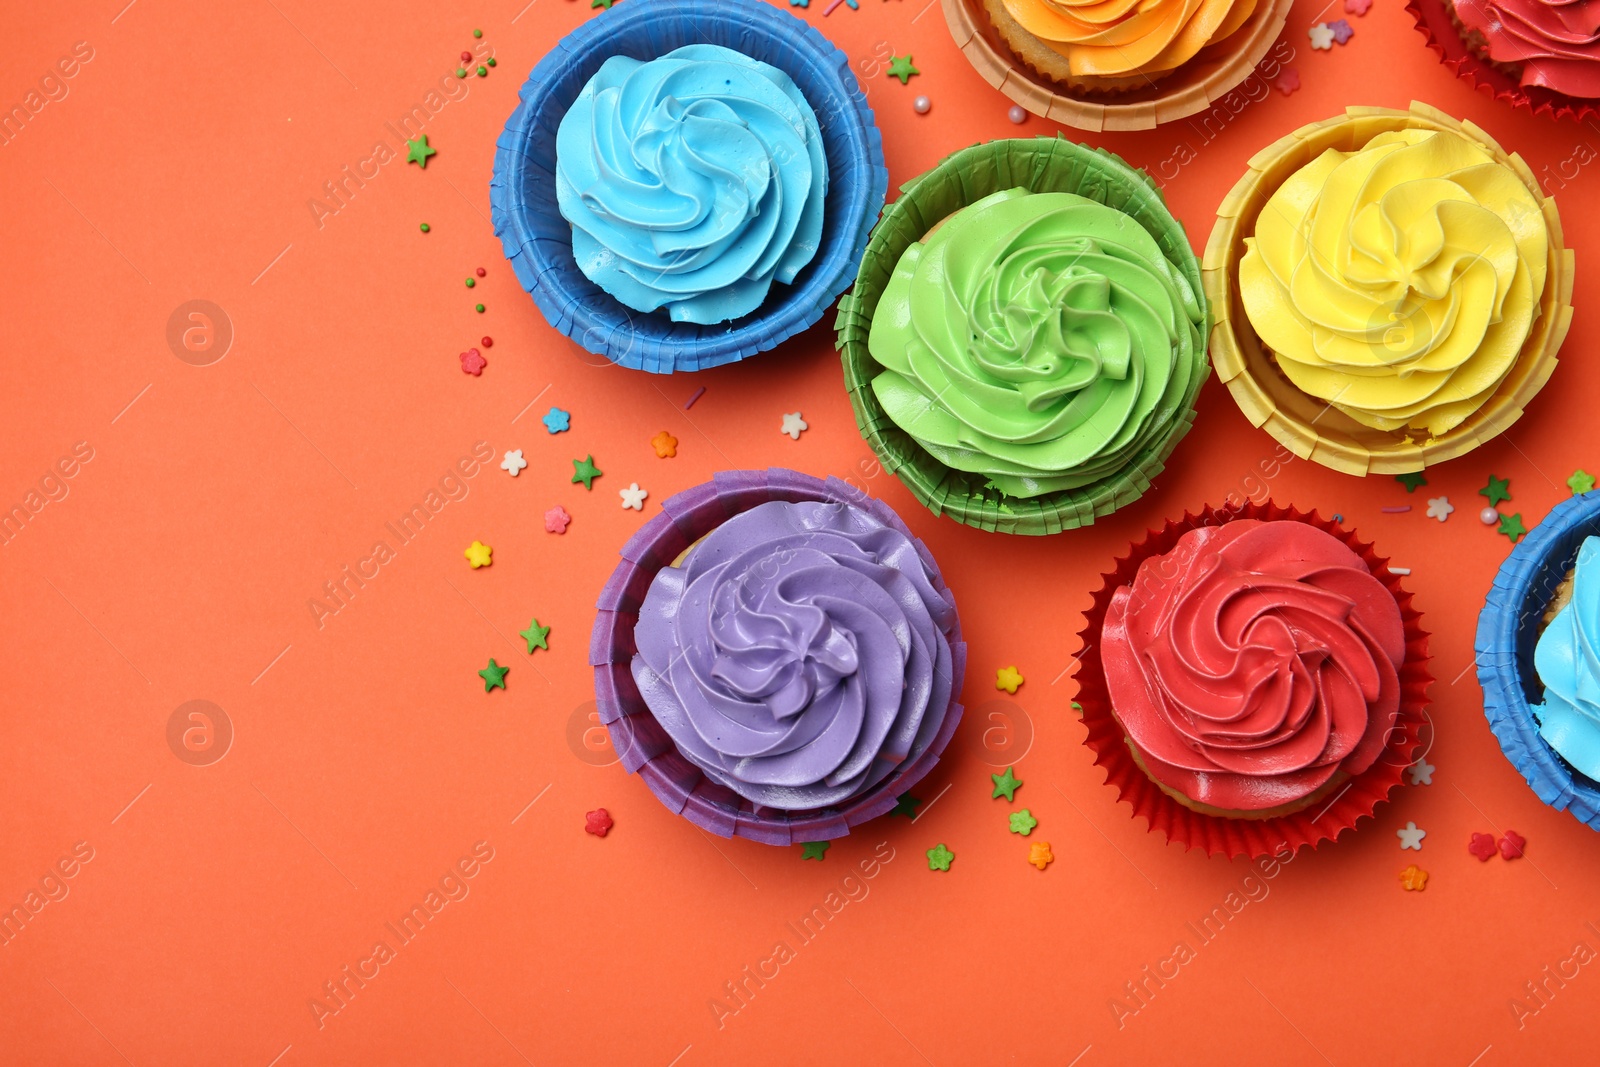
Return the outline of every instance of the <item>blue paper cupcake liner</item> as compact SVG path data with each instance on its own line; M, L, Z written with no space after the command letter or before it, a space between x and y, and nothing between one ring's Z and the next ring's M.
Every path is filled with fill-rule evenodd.
M549 323L584 348L621 366L659 373L696 370L727 364L770 349L817 322L851 283L888 189L881 136L847 56L807 23L763 2L683 0L631 0L593 18L561 40L534 68L498 142L490 190L492 222L515 273ZM760 310L733 322L709 325L673 322L665 312L640 313L624 306L581 273L573 257L570 225L558 210L556 194L556 136L562 117L605 60L619 54L646 61L695 42L719 44L784 70L793 80L817 115L829 170L823 239L816 255L790 285L775 284Z
M911 540L942 595L950 593L928 548L887 505L837 478L820 479L779 467L761 471L725 471L664 501L662 511L647 522L621 549L622 560L600 594L589 659L594 672L598 713L625 770L639 775L666 807L708 832L782 846L835 839L895 808L898 797L924 778L937 764L962 718L961 692L967 653L958 615L950 639L952 686L945 718L929 746L865 792L837 806L801 811L761 808L708 777L680 753L645 702L630 672L638 612L657 572L725 520L768 501L846 503L862 509Z
M1600 492L1590 492L1562 502L1517 545L1499 569L1480 615L1475 644L1476 671L1484 693L1486 717L1504 753L1543 802L1558 810L1566 810L1590 827L1600 831L1600 784L1573 769L1541 737L1530 705L1542 703L1544 688L1534 668L1534 652L1548 605L1571 569L1584 538L1600 534Z

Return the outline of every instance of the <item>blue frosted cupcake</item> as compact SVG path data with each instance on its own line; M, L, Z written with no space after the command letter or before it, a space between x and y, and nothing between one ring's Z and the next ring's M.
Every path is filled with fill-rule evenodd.
M1504 753L1544 802L1600 830L1600 493L1586 493L1562 502L1516 547L1500 569L1480 616L1476 645L1478 675L1484 691L1486 715Z
M499 142L491 191L494 227L520 280L550 323L588 350L624 366L664 373L722 365L771 348L817 321L850 282L887 188L880 137L844 54L803 21L764 4L703 4L692 0L634 0L594 18L565 38L536 66Z

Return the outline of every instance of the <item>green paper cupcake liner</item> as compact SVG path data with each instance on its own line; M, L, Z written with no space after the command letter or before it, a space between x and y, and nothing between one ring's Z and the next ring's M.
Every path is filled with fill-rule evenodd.
M1056 136L984 142L956 152L905 185L871 234L853 287L840 302L836 325L846 385L860 432L879 459L930 510L964 524L992 532L1045 535L1088 525L1141 497L1193 422L1195 400L1210 368L1204 344L1210 333L1210 311L1202 287L1199 263L1185 233L1149 176L1111 153ZM881 369L868 352L868 335L874 311L903 253L949 215L993 193L1019 187L1035 192L1073 192L1126 213L1143 227L1188 280L1204 313L1201 338L1194 352L1190 386L1165 434L1146 445L1122 471L1086 486L1026 498L1010 497L989 486L984 475L950 469L924 450L883 412L870 384Z

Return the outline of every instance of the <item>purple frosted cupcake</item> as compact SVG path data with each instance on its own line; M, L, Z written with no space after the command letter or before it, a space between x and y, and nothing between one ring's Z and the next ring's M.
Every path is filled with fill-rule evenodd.
M778 844L834 838L893 807L898 796L932 769L960 718L959 690L965 655L953 599L926 549L888 508L841 483L775 470L725 473L674 498L622 551L625 558L602 597L593 650L600 714L627 769L639 772L663 801L708 831Z

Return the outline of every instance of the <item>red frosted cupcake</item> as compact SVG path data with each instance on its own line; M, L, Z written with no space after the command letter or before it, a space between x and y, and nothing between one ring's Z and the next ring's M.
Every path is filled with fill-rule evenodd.
M1600 111L1600 0L1409 0L1408 9L1442 61L1471 83L1514 105L1581 120Z
M1222 513L1209 509L1148 537L1108 576L1088 616L1079 681L1089 744L1126 801L1171 839L1212 853L1262 855L1335 837L1387 796L1411 758L1424 715L1426 637L1398 580L1367 546L1331 522L1269 505Z

